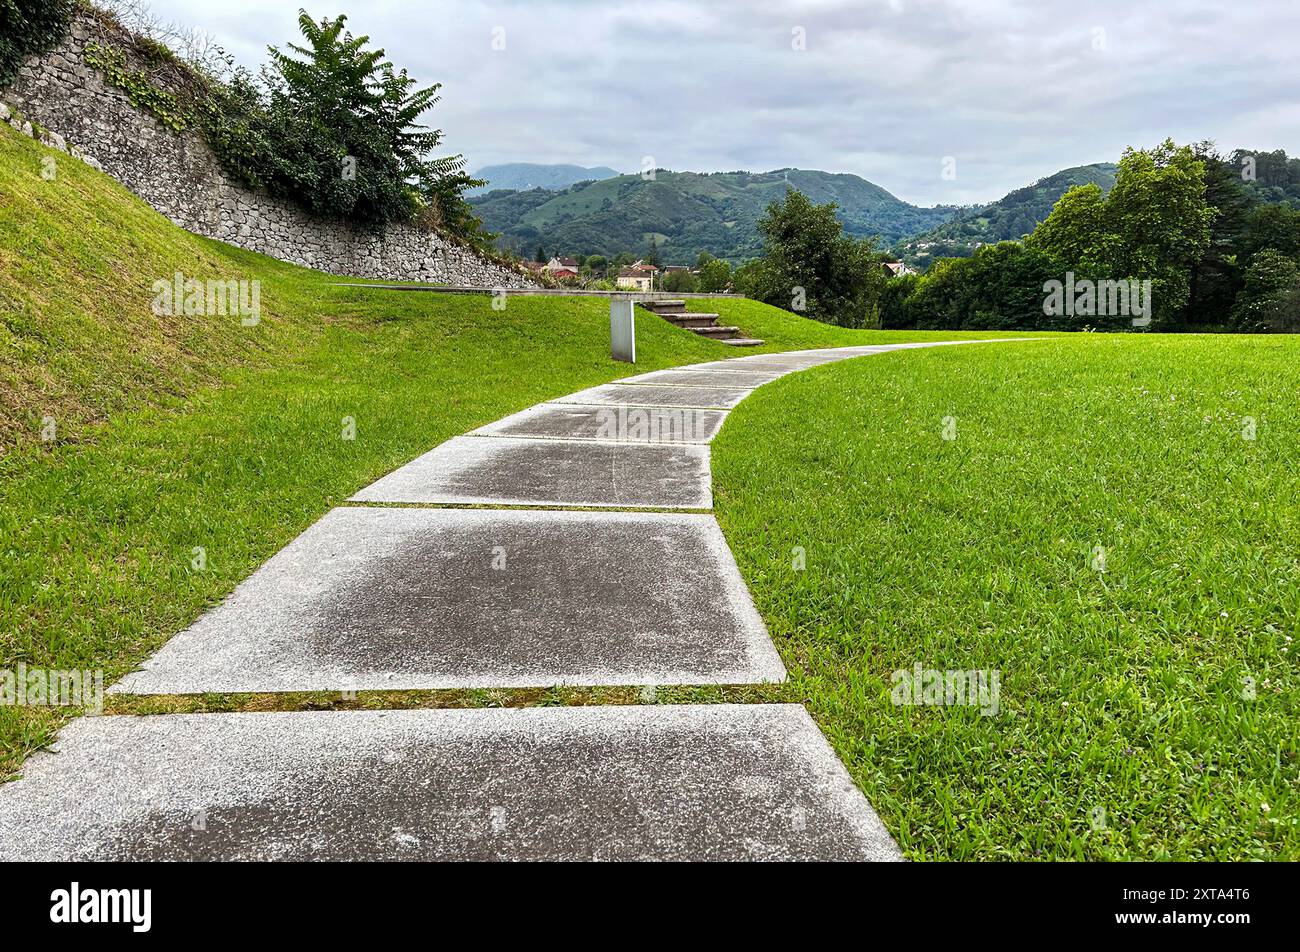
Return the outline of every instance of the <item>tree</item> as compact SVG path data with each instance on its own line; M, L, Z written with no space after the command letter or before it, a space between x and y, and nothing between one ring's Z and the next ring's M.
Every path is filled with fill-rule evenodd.
M710 256L699 265L699 289L704 292L718 292L725 291L731 282L731 267L726 261Z
M1232 314L1232 322L1235 329L1244 332L1300 332L1300 266L1291 258L1276 250L1268 249L1257 253L1244 274L1243 286Z
M915 327L915 316L907 312L906 303L915 292L922 276L914 274L905 274L887 280L881 292L879 304L879 328L884 329L906 329Z
M1115 253L1115 236L1109 232L1106 214L1106 200L1100 187L1096 183L1071 187L1059 199L1048 216L1026 240L1027 245L1046 254L1061 272L1072 271L1081 277L1105 274L1109 269Z
M1127 149L1120 159L1116 182L1105 203L1106 223L1115 240L1109 279L1151 279L1153 288L1153 327L1168 323L1190 298L1190 273L1209 247L1211 222L1215 216L1206 199L1204 166L1189 147L1177 147L1171 139L1150 150Z
M827 322L851 327L874 326L876 304L885 279L872 239L857 240L845 234L836 214L836 204L815 205L801 192L790 189L783 200L773 201L757 224L764 241L764 257L753 275L754 295L765 302Z
M762 259L755 259L738 266L732 273L732 286L737 292L746 296L758 299L760 295L760 285L763 279L764 266Z
M659 285L661 290L680 293L694 293L698 287L698 281L695 275L686 270L665 272Z
M1247 217L1241 239L1241 255L1248 261L1260 252L1272 249L1292 259L1300 259L1300 211L1281 204L1261 204L1254 208Z
M348 34L344 16L316 21L300 10L298 24L305 43L270 48L260 87L244 74L236 77L228 87L215 83L201 112L207 136L223 166L242 182L292 200L318 215L343 219L378 230L391 221L407 221L420 216L463 238L483 244L488 238L462 195L479 182L466 174L462 156L429 157L442 141L442 131L419 126L418 119L439 101L437 84L421 89L413 78L384 59L383 49L368 49L369 37Z
M1239 266L1240 238L1255 199L1245 187L1238 169L1221 156L1212 142L1204 141L1192 147L1197 159L1203 163L1206 200L1215 215L1210 227L1210 242L1204 254L1191 270L1188 300L1177 323L1189 327L1222 326L1233 305L1241 284L1241 270Z
M1059 200L1050 215L1026 242L1030 247L1046 254L1058 269L1091 279L1152 281L1153 327L1170 324L1191 298L1191 273L1210 247L1210 226L1216 215L1206 198L1205 165L1192 150L1168 140L1151 150L1127 149L1120 160L1115 185L1105 199L1096 185L1073 187Z
M536 261L543 263L548 261L544 247L539 245L536 252Z

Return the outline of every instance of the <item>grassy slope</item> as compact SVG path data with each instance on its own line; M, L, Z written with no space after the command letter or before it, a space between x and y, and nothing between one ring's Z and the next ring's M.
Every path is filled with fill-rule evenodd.
M286 276L293 269L250 256L230 256L227 250L166 225L157 214L103 176L0 125L0 449L39 432L41 416L50 415L67 431L145 399L157 404L215 378L215 367L258 363L311 335L312 327L282 294L270 294L263 302L266 320L256 334L229 333L227 318L192 317L158 318L151 313L152 282L181 270L192 277L243 276L251 265L263 276ZM56 160L56 178L48 182L41 176L43 160Z
M1061 340L902 352L811 370L764 388L733 412L713 451L718 516L791 672L794 692L808 705L894 834L914 858L1300 858L1296 651L1300 537L1300 414L1295 401L1300 341L1284 338L1075 335ZM1001 670L1001 714L990 718L964 707L894 707L889 674L919 662L926 668ZM1108 550L1105 574L1092 570L1092 552L1099 544ZM940 438L945 416L957 418L957 440ZM1257 440L1242 439L1243 416L1257 419ZM792 548L807 550L806 571L792 571ZM1243 698L1244 678L1255 678L1256 699ZM1105 828L1093 830L1094 810L1105 810Z

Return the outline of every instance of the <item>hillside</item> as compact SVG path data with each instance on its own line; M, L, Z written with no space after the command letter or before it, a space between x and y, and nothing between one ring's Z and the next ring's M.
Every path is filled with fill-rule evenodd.
M692 264L702 250L737 263L757 255L761 246L756 224L769 203L782 197L789 187L804 191L815 203L836 202L847 231L857 236L880 235L886 243L923 231L951 218L956 210L948 207L920 208L855 175L789 169L763 173L736 172L706 173L658 171L653 181L627 174L562 190L496 191L471 199L487 228L502 235L501 246L529 256L540 243L549 249L571 253L612 255L645 250L653 239L665 263Z
M1111 163L1098 163L1063 170L1009 194L993 203L964 210L949 221L899 244L895 250L907 262L924 265L935 257L968 256L978 244L987 244L1005 240L1017 240L1033 230L1048 215L1058 199L1073 186L1096 183L1107 193L1115 182L1117 167Z
M617 176L618 172L607 167L584 167L576 165L560 164L512 163L482 167L473 174L475 178L486 180L487 185L468 191L467 195L485 194L490 191L501 190L525 191L538 188L552 190L561 190L581 182L606 179Z
M1267 151L1237 149L1226 160L1227 164L1234 172L1243 173L1253 164L1254 177L1242 176L1252 198L1262 202L1283 203L1300 208L1300 158L1289 157L1284 150Z

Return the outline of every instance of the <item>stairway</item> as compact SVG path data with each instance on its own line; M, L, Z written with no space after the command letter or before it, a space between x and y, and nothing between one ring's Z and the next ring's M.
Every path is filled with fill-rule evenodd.
M757 346L763 344L762 340L742 337L739 327L718 325L719 314L686 311L685 300L640 300L639 304L643 308L682 328L731 346Z

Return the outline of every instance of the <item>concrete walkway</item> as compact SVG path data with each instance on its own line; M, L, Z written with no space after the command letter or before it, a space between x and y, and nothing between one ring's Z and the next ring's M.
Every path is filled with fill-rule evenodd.
M449 441L363 490L299 537L112 691L137 694L625 685L747 684L782 681L786 673L712 514L708 446L733 406L759 386L792 372L847 358L933 344L904 344L756 355L631 377L539 405ZM0 788L0 855L17 858L380 859L900 859L896 846L802 707L774 704L222 714L83 718L64 728L55 751L31 758L20 780Z

